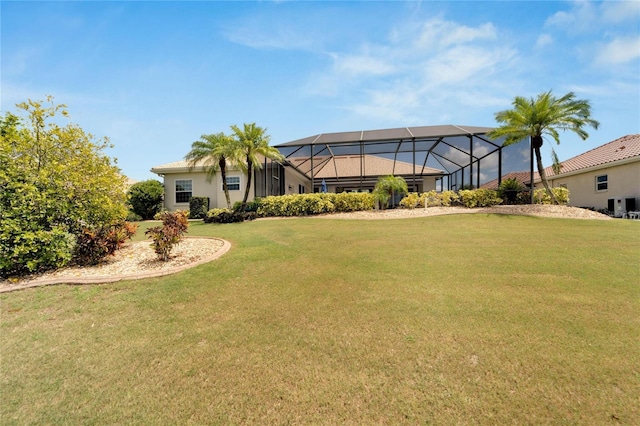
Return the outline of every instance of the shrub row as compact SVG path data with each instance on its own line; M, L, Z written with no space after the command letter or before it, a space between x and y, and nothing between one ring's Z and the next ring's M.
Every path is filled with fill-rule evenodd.
M348 193L325 193L301 194L278 196L269 196L261 199L260 203L257 209L257 216L262 217L285 216L300 216L321 214L325 213L346 212L365 210L372 210L375 206L375 198L373 194L369 193Z
M503 201L498 195L498 191L487 189L477 189L475 190L445 191L439 193L435 191L431 191L423 193L410 193L400 201L400 206L404 208L420 208L442 206L462 206L470 208L479 207L486 207L499 204Z
M444 206L463 206L468 208L487 207L502 204L504 199L500 197L501 192L489 189L472 189L474 190L444 191L439 193L435 191L431 191L423 193L409 193L400 202L401 207L410 209L417 208ZM569 201L569 192L567 188L555 187L552 190L559 203L565 206ZM534 190L534 204L551 204L551 199L543 188ZM528 191L521 191L515 199L518 204L528 204L530 201L530 196Z
M551 189L556 198L561 205L565 205L569 203L569 189L562 187L555 187ZM551 204L552 201L545 189L535 189L534 192L534 204Z
M208 211L204 219L204 223L231 223L242 222L255 219L257 213L253 212L247 212L235 211L224 208L216 208Z
M135 233L138 225L127 222L122 222L114 225L102 227L85 227L75 235L66 231L61 227L55 227L50 230L31 230L18 233L9 233L6 226L0 227L0 276L20 275L43 270L60 268L71 264L84 265L91 265L96 264L122 247Z

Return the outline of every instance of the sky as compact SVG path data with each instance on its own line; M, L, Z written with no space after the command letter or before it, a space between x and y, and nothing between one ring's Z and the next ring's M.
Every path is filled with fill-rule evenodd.
M16 112L15 104L28 100L44 100L48 94L69 108L70 120L98 138L107 136L115 147L104 152L116 159L124 174L135 180L161 179L149 170L155 166L183 159L200 135L230 131L231 124L253 123L265 128L274 145L321 133L446 124L496 127L495 113L510 108L515 96L533 97L548 90L559 96L571 92L592 104L592 117L601 123L597 130L589 128L586 142L570 132L561 133L561 145L546 140L542 160L551 165L549 146L553 146L562 161L623 136L640 133L640 1L341 1L190 1L104 1L42 2L0 1L0 106L3 112Z

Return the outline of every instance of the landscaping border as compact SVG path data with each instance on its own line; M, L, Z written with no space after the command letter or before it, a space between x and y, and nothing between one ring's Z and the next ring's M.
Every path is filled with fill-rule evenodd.
M229 251L231 247L231 243L226 240L215 237L188 237L193 238L211 239L221 241L223 244L213 255L194 262L159 271L152 271L139 273L116 275L84 277L61 277L36 279L23 284L17 283L14 285L4 286L0 286L0 293L4 293L14 291L36 287L60 284L76 285L91 284L100 284L117 282L127 280L135 280L159 277L169 275L213 261L220 257Z

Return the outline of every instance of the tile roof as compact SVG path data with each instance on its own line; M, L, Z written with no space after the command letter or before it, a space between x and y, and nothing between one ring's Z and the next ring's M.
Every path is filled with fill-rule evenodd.
M360 156L356 155L337 155L333 157L326 156L324 157L314 157L314 178L319 179L328 179L358 177L360 176ZM364 176L405 175L411 175L414 173L413 164L396 160L394 169L394 160L372 155L364 155ZM306 158L290 158L289 162L303 172L310 175L310 161ZM443 170L425 167L424 174L442 174ZM416 165L415 173L420 175L421 165Z
M530 171L521 171L517 172L511 172L506 174L502 176L502 181L509 179L514 179L520 183L524 186L528 186L530 181ZM492 189L496 190L499 186L498 183L498 179L496 178L481 185L480 188L487 189ZM534 181L538 175L537 171L534 175Z
M636 157L640 160L640 134L632 134L617 139L562 162L561 174L555 175L551 166L544 168L548 179L570 173L631 158ZM519 182L523 184L528 184L530 179L530 171L521 171L519 172L512 172L503 176L502 180L510 178L514 178ZM497 189L498 185L498 178L481 185L481 188ZM537 168L534 172L534 182L539 182L540 178Z
M617 139L562 162L561 174L564 174L623 160L634 157L640 156L640 134L632 134ZM548 178L555 176L551 166L544 169Z

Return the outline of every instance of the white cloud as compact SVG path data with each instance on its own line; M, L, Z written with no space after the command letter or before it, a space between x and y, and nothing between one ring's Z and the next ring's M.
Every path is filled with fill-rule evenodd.
M577 0L573 2L570 10L557 12L546 20L545 26L550 27L557 27L572 33L586 33L591 32L596 28L606 25L613 24L620 24L626 22L636 23L640 16L640 1L606 1L596 4L590 1Z
M581 32L579 33L590 31L593 29L593 23L598 20L598 12L592 3L588 1L574 1L572 4L572 8L569 12L561 11L556 13L547 19L544 26L551 27L558 27L570 32Z
M384 58L371 56L367 54L345 55L333 54L335 71L340 74L346 74L350 76L357 75L386 75L392 73L395 67Z
M280 27L277 31L269 30L261 30L257 28L249 27L235 27L224 32L224 36L233 43L257 49L271 49L294 50L311 50L314 46L313 40L303 36L292 29Z
M425 22L421 28L421 32L415 41L414 46L423 49L433 49L440 50L448 47L472 42L480 40L495 40L497 36L496 28L490 23L486 23L478 27L474 28L441 19L442 18L436 18Z
M504 105L504 99L497 99L494 89L496 85L507 84L512 78L509 74L517 53L508 43L497 43L498 33L493 24L487 23L472 27L437 17L418 24L407 24L389 31L388 43L362 44L354 52L332 53L333 66L325 71L319 71L308 86L312 95L322 94L326 96L340 96L346 99L343 108L368 119L407 124L417 124L427 119L431 122L448 120L455 105Z
M633 37L625 37L615 39L606 44L600 46L595 59L596 64L601 65L614 65L627 63L640 57L640 36Z
M539 36L536 42L535 47L537 49L542 49L552 44L553 44L554 40L552 36L548 34L544 33Z
M499 64L508 60L516 53L511 50L498 47L492 48L488 48L464 46L459 46L443 52L433 57L425 63L426 77L429 85L456 84L463 84L467 83L472 79L478 80L486 78L494 73L495 69L500 66Z
M640 2L636 0L634 1L605 1L601 3L602 10L601 17L605 22L614 24L629 21L637 21L640 17Z

